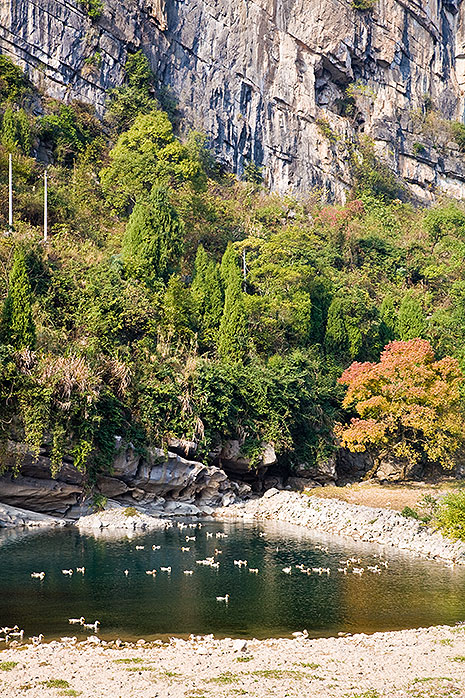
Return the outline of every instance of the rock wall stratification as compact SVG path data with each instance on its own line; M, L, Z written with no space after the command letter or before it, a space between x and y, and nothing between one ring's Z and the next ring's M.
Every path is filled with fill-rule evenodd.
M459 0L376 0L371 11L355 11L350 0L106 0L103 16L92 24L78 0L0 0L0 50L24 66L33 81L51 95L67 100L77 98L94 104L100 113L104 109L106 89L121 83L127 52L142 48L149 57L159 81L173 92L188 123L207 132L217 153L234 171L240 172L248 159L264 166L268 184L275 190L302 192L313 186L323 187L329 198L343 199L350 182L350 162L346 143L363 134L373 137L377 151L422 200L430 200L441 191L457 197L465 195L465 171L459 151L443 134L419 128L417 116L425 109L425 94L442 118L463 120L464 112L465 66L465 5ZM85 59L99 51L101 64L93 68ZM328 123L335 137L330 139L320 124Z

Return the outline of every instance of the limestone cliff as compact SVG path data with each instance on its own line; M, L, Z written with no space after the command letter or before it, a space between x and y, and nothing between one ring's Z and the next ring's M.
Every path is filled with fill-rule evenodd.
M238 173L248 158L264 165L268 185L279 191L302 191L316 185L325 189L330 197L343 198L350 179L347 143L363 132L373 137L376 149L421 199L431 199L440 190L461 197L465 192L465 169L462 156L448 136L441 118L462 120L464 113L465 61L465 5L459 0L375 0L370 11L354 10L352 0L104 0L104 15L92 23L82 2L75 0L0 0L0 50L25 67L32 80L51 95L66 99L78 98L95 104L100 113L104 108L106 89L121 83L127 52L142 48L149 57L158 79L173 91L188 123L209 133L214 150ZM435 123L420 123L427 105L437 111ZM93 67L85 59L98 53L101 58Z

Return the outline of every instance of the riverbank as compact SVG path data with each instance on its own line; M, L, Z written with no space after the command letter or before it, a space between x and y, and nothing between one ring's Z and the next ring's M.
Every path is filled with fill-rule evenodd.
M335 488L320 488L317 495L313 489L309 494L273 489L267 490L263 496L212 509L209 513L221 520L241 519L249 521L258 520L270 520L296 524L323 533L341 536L354 540L390 546L424 557L454 564L465 564L465 542L451 540L415 519L405 517L393 509L356 504L334 498L337 493L333 492L324 497L325 490ZM0 504L0 527L29 527L73 524L84 530L121 531L122 536L126 531L139 532L169 526L171 517L162 519L145 514L142 508L125 508L117 503L111 503L111 508L79 519L72 522Z
M217 640L210 638L189 641L174 639L169 643L143 643L116 647L116 643L99 643L97 639L81 643L53 642L35 647L29 645L0 651L0 697L25 696L48 698L64 695L87 698L221 698L244 695L260 698L302 698L393 698L446 698L465 695L465 626L429 628L311 640L303 638L263 640Z
M281 521L304 526L313 530L346 537L353 540L388 545L414 554L455 564L465 564L465 543L451 540L414 519L405 517L393 510L353 504L335 499L327 499L314 495L270 489L262 497L239 503L215 511L215 516L222 519L265 520Z

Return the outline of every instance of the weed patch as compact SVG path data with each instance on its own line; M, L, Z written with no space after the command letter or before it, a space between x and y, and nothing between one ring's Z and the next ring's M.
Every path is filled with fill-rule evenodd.
M12 661L7 661L3 662L0 662L0 670L5 671L9 671L13 669L19 663Z

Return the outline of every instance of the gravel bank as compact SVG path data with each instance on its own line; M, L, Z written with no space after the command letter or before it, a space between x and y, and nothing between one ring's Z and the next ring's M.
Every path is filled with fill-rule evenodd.
M236 504L216 511L215 516L224 519L241 518L245 520L262 519L269 519L301 525L317 531L344 536L358 541L371 542L392 546L421 556L458 564L465 564L465 543L448 539L429 528L392 510L352 504L334 499L324 499L315 495L309 496L298 493L271 489L266 492L263 497Z
M446 698L465 695L465 627L442 627L313 640L301 638L258 641L217 640L211 639L187 641L177 639L168 644L145 644L120 647L89 642L76 644L54 642L44 645L8 649L0 652L0 697L25 696L36 698L54 698L58 695L73 695L88 698L220 698L244 695L260 698L323 698Z

